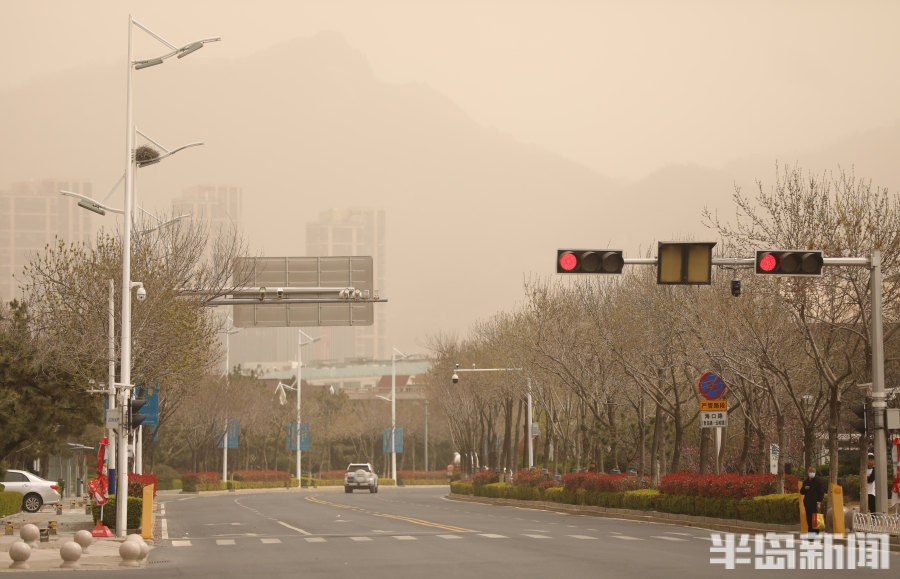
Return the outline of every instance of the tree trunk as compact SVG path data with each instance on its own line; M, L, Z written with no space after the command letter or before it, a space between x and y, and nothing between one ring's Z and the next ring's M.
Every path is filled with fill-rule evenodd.
M663 432L663 407L657 402L656 406L654 430L652 439L650 456L651 482L653 488L658 488L659 482L661 476L660 469L660 456L665 453L661 451L661 447Z

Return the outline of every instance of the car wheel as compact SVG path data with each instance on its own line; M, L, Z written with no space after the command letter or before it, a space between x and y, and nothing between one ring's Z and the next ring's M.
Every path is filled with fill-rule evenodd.
M352 493L352 488L348 486L345 486L345 493Z
M42 500L40 496L36 494L29 494L24 497L22 509L27 512L32 513L39 511L42 505Z

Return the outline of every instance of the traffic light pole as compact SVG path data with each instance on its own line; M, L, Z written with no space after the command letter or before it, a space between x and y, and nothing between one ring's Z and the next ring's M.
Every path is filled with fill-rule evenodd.
M881 257L880 250L874 249L869 258L846 257L822 258L822 266L831 266L869 267L870 271L871 315L872 383L871 394L874 419L873 440L875 460L875 477L876 509L877 513L886 513L888 508L887 465L887 451L885 425L886 398L884 366L882 282ZM736 267L741 266L754 267L756 258L711 258L711 265ZM623 258L624 265L658 265L658 258Z

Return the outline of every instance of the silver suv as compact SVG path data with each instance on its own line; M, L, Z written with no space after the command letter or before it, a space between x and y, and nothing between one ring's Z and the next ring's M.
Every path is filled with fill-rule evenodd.
M378 476L374 471L369 463L351 463L348 467L344 479L344 483L345 493L352 493L354 489L367 489L372 493L378 493Z
M8 470L5 479L0 481L7 492L17 492L23 495L22 510L31 513L39 511L44 504L55 504L61 502L61 496L58 491L59 487L56 482L49 481L25 471L15 470Z

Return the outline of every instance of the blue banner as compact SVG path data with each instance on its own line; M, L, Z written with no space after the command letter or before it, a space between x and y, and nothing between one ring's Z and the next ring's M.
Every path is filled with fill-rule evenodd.
M290 423L287 427L287 432L286 449L296 452L297 448L297 444L296 423ZM300 430L300 451L310 451L309 423L302 423Z
M403 428L394 428L394 452L399 453L403 452ZM391 433L391 428L386 428L383 432L383 453L391 453L390 443Z
M234 418L228 420L227 436L228 440L228 449L238 449L239 429L239 419ZM214 425L214 438L217 442L217 448L222 449L223 445L224 434L221 429Z

